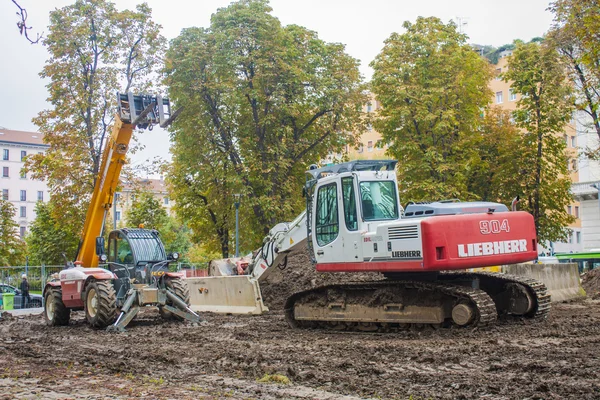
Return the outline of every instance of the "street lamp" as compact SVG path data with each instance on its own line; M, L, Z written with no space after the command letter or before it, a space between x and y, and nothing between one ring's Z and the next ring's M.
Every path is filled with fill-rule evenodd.
M116 230L117 228L117 203L119 199L120 196L118 192L115 192L113 200L113 229Z
M241 197L241 194L235 194L233 195L234 199L234 203L236 211L235 214L236 221L235 236L236 234L235 241L235 258L239 257L239 209Z

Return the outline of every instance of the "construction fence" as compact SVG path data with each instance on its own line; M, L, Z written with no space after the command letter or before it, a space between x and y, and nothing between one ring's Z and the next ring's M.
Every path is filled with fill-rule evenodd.
M50 266L43 265L39 266L22 266L0 267L0 283L10 285L19 289L21 283L23 274L27 275L30 291L36 292L41 292L47 281L51 280L53 278L53 274L56 274L65 267L61 265L54 265Z
M47 282L57 276L58 272L66 268L64 265L52 265L50 266L43 265L39 266L10 266L0 267L0 283L10 285L19 289L21 283L23 274L27 275L28 280L30 287L30 291L36 291L41 292ZM177 270L184 272L186 277L200 277L207 276L207 266L205 263L201 264L177 263Z

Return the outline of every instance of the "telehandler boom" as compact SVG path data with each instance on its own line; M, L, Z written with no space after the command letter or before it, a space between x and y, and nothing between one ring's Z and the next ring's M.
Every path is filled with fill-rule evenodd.
M158 96L128 94L117 94L118 110L111 136L107 140L91 200L87 213L76 261L59 272L59 280L48 282L44 289L45 307L45 318L48 325L68 325L72 310L84 310L88 323L97 328L110 327L121 331L143 306L158 306L162 317L200 321L200 317L188 307L189 293L181 274L169 272L169 263L177 260L178 254L167 255L157 231L144 229L118 229L109 234L108 254L104 250L104 239L102 235L107 213L111 207L134 128L150 129L157 124L165 128L175 117L177 112L172 113L169 100ZM106 263L105 268L98 268L99 262Z

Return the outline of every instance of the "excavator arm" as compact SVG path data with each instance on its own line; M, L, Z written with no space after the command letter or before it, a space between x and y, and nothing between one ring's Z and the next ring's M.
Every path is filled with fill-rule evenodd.
M176 116L177 112L172 113L169 101L160 96L136 95L130 93L124 94L117 94L118 110L112 132L106 143L103 153L101 163L86 217L76 260L76 264L85 267L97 267L99 259L96 250L96 238L102 235L106 215L112 204L122 168L126 161L126 156L134 128L149 129L158 124L162 127L168 126Z

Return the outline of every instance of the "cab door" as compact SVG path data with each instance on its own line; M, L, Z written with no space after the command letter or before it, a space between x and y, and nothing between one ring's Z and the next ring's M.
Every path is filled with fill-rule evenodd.
M312 234L312 243L317 263L360 262L362 256L360 242L359 224L356 203L356 188L353 176L349 175L317 186L313 203Z

